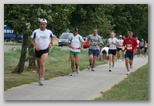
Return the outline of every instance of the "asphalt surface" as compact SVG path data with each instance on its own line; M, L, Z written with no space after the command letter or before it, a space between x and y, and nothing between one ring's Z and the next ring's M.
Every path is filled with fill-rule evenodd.
M74 77L69 76L69 75L61 77L57 77L49 80L44 81L44 86L39 86L37 81L31 84L28 84L10 89L6 91L4 91L4 99L7 100L92 100L100 96L100 92L104 92L111 88L113 86L121 81L126 78L127 78L125 64L124 60L120 62L115 62L115 65L111 73L108 70L108 64L102 65L96 67L94 72L87 69L84 70ZM130 70L133 72L139 68L147 63L148 63L148 57L135 57L134 60L133 68Z

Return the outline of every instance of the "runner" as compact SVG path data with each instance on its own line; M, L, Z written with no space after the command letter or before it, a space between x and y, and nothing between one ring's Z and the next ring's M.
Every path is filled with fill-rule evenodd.
M140 57L143 57L144 51L144 47L145 43L144 45L144 39L141 39L140 44L139 42L140 53Z
M123 62L125 58L124 54L125 56L125 47L122 47L122 60ZM124 40L126 38L123 34L122 39Z
M39 85L41 86L43 85L42 81L44 81L45 67L45 62L48 56L49 49L51 48L53 43L52 44L53 40L53 35L52 31L51 31L47 29L46 30L47 24L47 20L44 18L43 17L40 21L40 28L33 31L31 38L31 40L30 40L32 45L35 47L35 55L37 63L38 71L39 81Z
M123 46L126 47L125 60L125 64L127 71L127 73L125 74L129 75L130 71L130 68L133 68L132 67L133 63L133 59L134 55L133 57L135 51L137 47L137 41L133 36L133 32L129 31L128 32L128 37L124 39ZM129 69L129 64L130 66L130 67Z
M135 56L136 58L139 53L139 45L140 41L139 41L137 36L135 37L137 41L137 49L135 51Z
M117 50L117 61L121 61L121 58L120 60L121 57L122 52L121 54L122 51L122 47L123 43L122 35L119 35L118 43Z
M148 45L147 41L145 41L144 50L144 57L146 57L147 49L148 49Z
M76 65L76 71L77 75L79 72L79 55L83 46L83 42L84 42L83 38L78 34L78 30L76 27L73 31L73 34L68 37L68 42L66 43L67 45L70 49L70 54L71 66L72 74L71 72L70 76L75 76L75 72L74 68ZM70 45L69 43L70 41Z
M99 30L95 29L93 30L93 34L90 34L87 39L87 40L89 43L89 48L88 52L89 56L89 64L88 69L91 69L89 70L94 71L94 69L93 69L95 65L96 59L99 55L100 47L99 46L102 42L102 40L100 36L99 34L98 36L98 31Z
M111 32L110 37L108 40L109 50L109 72L113 71L112 70L112 67L114 67L115 61L116 52L117 48L118 42L117 38L115 38L115 33L113 32Z
M108 60L108 53L109 47L103 47L100 54L101 56L101 61L104 62L106 60Z

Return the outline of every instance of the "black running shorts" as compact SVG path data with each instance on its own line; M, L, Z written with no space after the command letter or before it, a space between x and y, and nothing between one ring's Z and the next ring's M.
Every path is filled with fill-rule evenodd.
M108 55L109 54L116 55L116 48L115 50L109 49Z
M49 52L49 49L48 48L43 50L37 51L35 48L35 57L37 58L41 58L42 55Z

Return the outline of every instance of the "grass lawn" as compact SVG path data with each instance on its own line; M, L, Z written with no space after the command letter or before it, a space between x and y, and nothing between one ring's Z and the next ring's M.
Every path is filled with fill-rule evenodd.
M36 68L33 68L33 70L30 70L28 67L28 61L26 61L25 68L24 72L21 74L16 74L10 73L14 70L18 63L20 55L20 50L18 49L16 50L12 50L4 52L4 90L10 89L10 88L25 84L28 84L33 82L37 82L38 80L38 75L36 71ZM46 80L50 79L54 77L68 75L71 71L69 57L69 50L64 50L57 48L53 47L51 51L50 49L48 60L47 58L46 65L46 69L45 78ZM87 49L83 49L80 55L80 70L86 69L89 63L88 60L88 53ZM97 60L96 65L101 65L102 63L102 62Z
M150 99L147 97L149 96L148 93L148 64L147 64L142 67L138 69L138 70L131 74L124 80L118 84L113 87L109 90L107 92L103 93L103 96L99 98L95 99L98 100L146 100Z

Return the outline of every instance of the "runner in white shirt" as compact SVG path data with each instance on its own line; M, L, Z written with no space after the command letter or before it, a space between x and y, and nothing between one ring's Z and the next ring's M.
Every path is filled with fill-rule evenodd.
M114 60L116 53L118 42L117 38L115 38L115 33L113 32L111 32L110 36L112 37L108 39L109 51L109 72L113 71L112 70L112 68L113 66L114 68L114 64L115 60ZM112 66L112 67L111 67L111 66Z
M117 50L117 61L121 61L120 57L121 57L122 52L122 48L123 42L122 35L119 35L118 43Z
M135 37L137 41L137 49L135 51L135 55L134 55L136 58L138 53L139 55L139 45L140 41L139 41L137 36Z
M107 58L108 60L108 55L109 47L103 47L100 54L101 55L101 59L103 63Z
M83 46L83 42L84 42L83 38L78 34L78 30L76 27L73 31L73 34L68 37L68 42L66 43L70 49L70 56L71 64L72 74L69 76L75 76L74 66L76 66L76 72L78 75L79 71L79 55ZM70 41L70 45L69 43Z
M31 42L31 43L35 48L35 55L37 63L39 80L39 85L41 86L43 85L42 81L44 80L45 68L45 62L48 56L48 52L50 48L51 48L53 43L52 44L53 40L53 34L50 30L46 29L47 25L47 20L44 18L43 17L40 21L40 28L33 31L30 42Z

